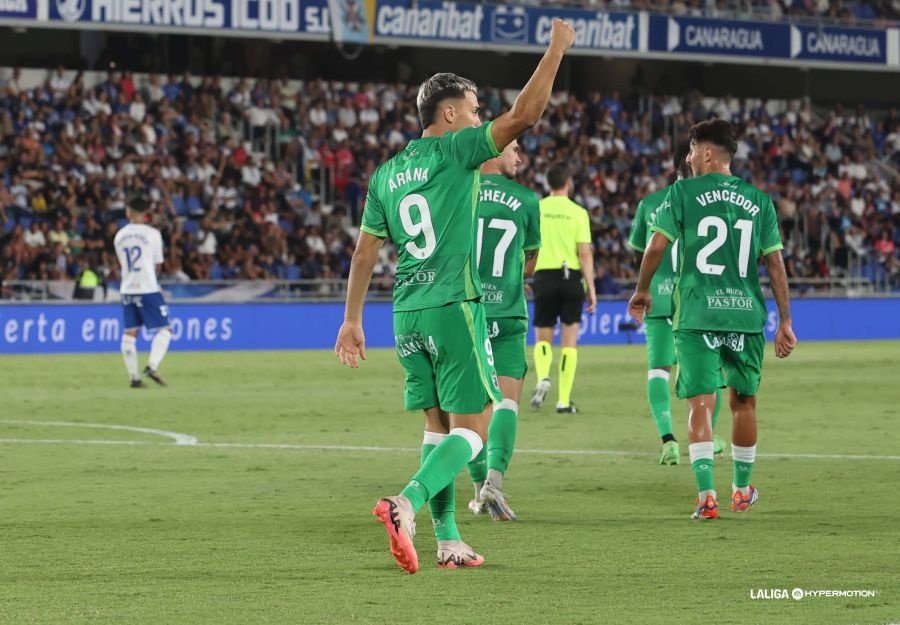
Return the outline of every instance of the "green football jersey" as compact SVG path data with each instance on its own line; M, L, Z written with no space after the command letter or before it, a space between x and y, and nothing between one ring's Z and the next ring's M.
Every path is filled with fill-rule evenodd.
M488 124L434 137L412 140L405 149L377 168L371 178L360 230L381 238L391 237L398 249L398 267L393 293L394 310L399 312L438 307L451 303L475 299L481 295L481 286L477 271L475 252L475 239L480 166L483 162L499 155Z
M672 316L672 298L676 276L678 243L668 245L662 261L652 280L651 285L652 304L648 317L657 318ZM643 253L653 233L650 229L654 222L657 212L664 203L670 187L667 187L646 197L639 202L629 238L629 245L637 251Z
M483 292L482 299L485 304L487 318L528 318L524 289L524 263L526 251L537 250L540 246L540 229L539 200L533 191L498 174L482 175L480 187L476 244L479 271Z
M666 201L657 213L652 231L661 233L672 242L679 241L679 268L674 295L675 316L673 329L710 330L758 333L763 331L767 315L757 268L758 257L782 249L782 245L775 208L769 196L741 179L730 175L713 173L680 181L671 186Z

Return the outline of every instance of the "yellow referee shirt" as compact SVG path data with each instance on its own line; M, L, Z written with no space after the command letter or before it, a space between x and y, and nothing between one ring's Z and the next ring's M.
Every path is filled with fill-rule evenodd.
M577 243L592 243L589 216L585 209L567 197L561 196L548 196L539 202L540 216L541 244L535 271L554 269L561 269L564 263L571 270L580 270Z

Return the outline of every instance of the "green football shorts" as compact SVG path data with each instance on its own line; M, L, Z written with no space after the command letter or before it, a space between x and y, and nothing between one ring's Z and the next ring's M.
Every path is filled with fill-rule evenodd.
M526 356L526 347L528 320L520 318L488 318L488 331L492 347L495 369L498 376L522 379L528 370Z
M681 399L693 397L698 395L715 393L721 385L723 371L725 385L746 396L755 396L760 385L765 343L764 333L747 333L717 331L679 330L675 333L675 344L679 368L676 384L676 396Z
M474 414L482 412L487 402L498 402L502 400L495 371L483 305L476 301L464 301L435 308L393 313L393 320L396 352L405 372L404 401L406 410L426 409L438 406L445 411L460 414Z
M648 370L665 367L670 367L676 364L675 343L672 328L672 317L645 318L645 331L647 347Z

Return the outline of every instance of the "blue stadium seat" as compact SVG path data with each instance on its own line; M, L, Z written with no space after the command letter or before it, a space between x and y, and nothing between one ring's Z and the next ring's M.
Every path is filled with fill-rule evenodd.
M296 280L300 279L300 267L292 264L285 267L285 280Z
M177 216L187 216L188 212L186 202L182 196L172 196L171 200L173 205L173 207Z
M199 222L192 219L188 219L183 222L182 227L182 232L185 233L196 234L199 229Z
M187 213L192 216L197 215L203 215L205 212L201 200L195 196L191 196L187 198Z

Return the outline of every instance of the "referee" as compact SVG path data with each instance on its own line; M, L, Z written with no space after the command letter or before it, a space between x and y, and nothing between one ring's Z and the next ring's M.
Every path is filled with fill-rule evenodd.
M560 387L556 411L560 413L576 413L576 408L570 399L577 363L577 351L576 347L586 288L588 299L587 311L593 315L596 305L592 241L588 214L585 209L569 199L569 193L573 186L568 166L562 162L557 162L547 171L547 181L551 189L550 195L540 201L540 227L542 244L537 257L533 284L535 297L534 320L536 335L534 358L538 382L531 399L532 409L540 408L551 385L549 374L553 359L551 343L557 319L562 323L561 336L562 353L559 368Z

